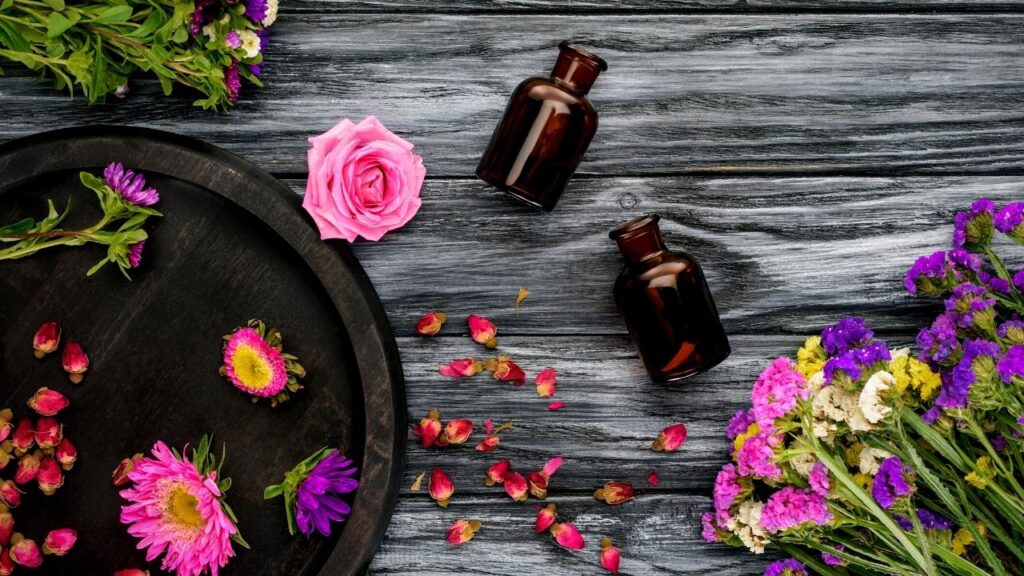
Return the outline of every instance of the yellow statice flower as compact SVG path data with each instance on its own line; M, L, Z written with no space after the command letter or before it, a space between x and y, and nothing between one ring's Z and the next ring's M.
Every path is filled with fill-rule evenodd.
M824 350L821 346L821 340L820 336L811 336L806 339L803 345L797 350L797 369L805 378L809 378L819 371L823 369L827 357Z
M962 556L966 551L967 546L973 545L975 541L971 532L964 528L960 528L954 535L951 541L951 551L958 556ZM984 536L986 532L985 524L977 523L975 527L979 533Z
M858 484L865 490L870 491L873 483L873 478L870 474L862 473L858 473L853 476L853 480Z
M895 376L896 381L895 388L901 395L909 388L917 392L922 400L929 400L941 384L940 376L925 363L906 354L900 354L893 357L889 364L889 372Z
M895 389L901 396L910 385L912 380L909 368L909 363L910 359L908 355L899 355L893 357L889 364L889 371L895 378Z
M851 467L855 467L859 466L861 453L866 446L862 443L858 442L844 449L845 462Z
M983 456L977 459L975 470L966 476L965 480L974 486L980 489L986 489L988 482L994 477L990 456Z

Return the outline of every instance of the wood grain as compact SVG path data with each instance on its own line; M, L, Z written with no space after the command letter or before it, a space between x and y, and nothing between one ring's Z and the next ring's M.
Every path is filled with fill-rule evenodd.
M902 1L882 0L832 0L828 2L807 0L529 0L293 0L282 5L281 10L285 14L304 11L320 13L334 11L380 13L405 12L436 13L464 13L471 11L485 15L497 13L518 12L564 14L627 13L664 12L677 13L713 11L752 12L781 10L836 11L870 10L875 11L956 10L983 10L987 11L1018 10L1022 7L1021 1L1009 0L994 1L982 0L906 0Z
M142 125L188 133L240 154L277 173L305 173L306 137L326 130L340 118L378 114L387 126L416 144L431 176L470 176L514 86L523 78L550 70L559 40L575 37L608 59L610 66L590 95L601 115L601 125L580 172L605 175L720 174L778 172L940 173L945 172L1020 172L1024 167L1024 119L1019 106L1024 84L1024 17L996 15L934 15L792 14L691 16L651 15L557 15L292 14L272 29L265 90L246 93L235 111L221 116L193 109L189 95L164 100L152 84L133 85L134 94L125 101L90 108L20 74L0 79L5 115L0 141L53 127L102 122Z

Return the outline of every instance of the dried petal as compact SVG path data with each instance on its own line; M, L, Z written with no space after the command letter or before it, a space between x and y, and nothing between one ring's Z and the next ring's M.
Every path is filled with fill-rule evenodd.
M687 427L683 424L676 424L667 427L662 431L652 445L652 450L656 451L673 452L677 450L685 441L687 437Z
M546 498L549 479L539 472L535 471L530 473L528 477L529 489L530 494L537 498L542 500Z
M484 368L492 372L493 378L496 380L509 382L516 386L522 386L525 382L526 376L524 371L507 356L498 356L498 358L488 360L484 362Z
M40 460L35 454L26 454L20 459L14 476L14 480L17 484L22 485L29 483L36 479L39 470Z
M502 460L489 468L485 477L484 484L487 486L492 486L496 484L502 483L505 481L505 477L510 468L510 464L509 460Z
M579 532L574 525L568 522L560 522L552 525L550 531L556 542L563 547L574 550L584 549L585 543Z
M495 436L488 436L475 447L475 451L486 452L490 452L496 449L500 445L500 441L499 437Z
M550 397L554 395L556 391L557 378L555 369L551 368L546 368L535 376L535 382L538 396L543 397Z
M417 477L409 489L413 492L419 492L421 489L421 485L423 480L426 473L422 471Z
M0 546L8 546L14 531L14 517L9 511L0 512Z
M28 406L41 416L54 416L62 410L66 408L70 405L70 401L62 394L46 387L41 387L27 402Z
M556 505L550 502L547 506L539 510L535 522L535 532L540 533L550 528L557 518Z
M77 449L71 441L66 437L56 446L55 456L56 460L65 471L70 470L73 466L77 459Z
M515 312L518 316L520 306L521 304L531 292L527 289L521 287L518 292L517 297L515 304Z
M621 555L619 549L613 546L611 539L606 537L601 540L601 550L599 558L602 566L613 574L617 574L619 570Z
M13 412L10 408L6 409L0 410L0 442L3 442L10 438L14 430L13 417Z
M424 448L429 448L435 444L441 432L442 427L439 412L435 409L431 409L426 416L422 418L417 426L413 428L413 432L416 436L420 437Z
M453 545L460 545L471 540L482 526L481 522L474 520L459 519L454 522L448 530L447 537L447 541Z
M492 435L494 432L494 427L493 420L489 418L485 420L485 431L487 435Z
M657 470L652 470L649 474L647 479L647 483L653 486L658 486L660 483L660 477L656 471Z
M127 569L125 570L121 570L114 573L113 576L150 576L150 572L137 569Z
M496 348L497 344L496 336L497 328L491 321L484 317L472 314L468 316L468 325L471 337L474 341L485 346L490 349Z
M447 507L455 490L454 486L449 477L441 468L435 467L431 473L428 490L431 497L442 507Z
M44 450L48 450L55 447L63 438L63 427L57 420L52 417L42 417L37 420L34 431L35 441L39 448Z
M21 455L25 453L33 447L35 443L35 432L33 428L31 420L27 418L22 418L19 422L12 437L12 445L16 455Z
M558 411L566 405L565 402L559 401L553 401L548 406L549 411Z
M0 554L0 576L10 576L14 571L16 567L10 556L10 552L9 549L4 549Z
M520 502L525 501L529 498L527 494L528 488L526 478L519 473L514 471L508 471L504 477L504 485L506 493L515 501Z
M40 462L37 474L37 479L40 490L46 495L53 495L64 483L64 477L63 472L59 465L53 457L46 456Z
M84 373L88 370L89 364L89 359L80 344L76 341L71 340L65 345L62 356L62 361L64 369L68 374L71 382L76 384L81 383L84 378Z
M634 488L630 483L622 482L607 482L604 487L596 490L593 496L598 500L603 501L610 505L618 505L631 500L634 498Z
M65 528L50 531L45 538L42 547L42 553L50 555L63 556L73 547L77 540L77 533L74 529Z
M471 421L467 419L458 419L450 421L445 425L444 430L437 444L441 446L464 444L466 442L473 431L474 427Z
M471 377L483 371L483 363L470 358L456 359L447 365L439 366L439 374L453 378Z
M61 331L59 324L53 321L42 323L33 337L33 345L35 357L40 359L57 350L60 341Z
M27 568L37 568L42 564L43 560L42 554L38 546L35 541L28 539L22 539L15 542L10 549L10 557L13 562L18 565Z
M5 469L13 458L13 444L10 440L0 443L0 470Z
M113 486L121 486L129 482L129 475L134 469L135 463L143 458L143 454L136 454L132 457L123 459L114 470L112 476Z
M542 474L549 478L561 467L564 461L562 457L558 456L550 459L544 465L542 470Z
M21 504L23 492L18 488L14 481L10 480L4 480L0 485L0 500L9 508L16 508Z
M416 332L421 335L433 336L439 332L446 321L447 317L443 312L429 311L421 317L417 323Z

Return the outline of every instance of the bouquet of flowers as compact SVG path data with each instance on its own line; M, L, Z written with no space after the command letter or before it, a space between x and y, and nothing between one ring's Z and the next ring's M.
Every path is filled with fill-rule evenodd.
M724 466L715 481L712 511L703 516L705 539L745 546L758 554L769 546L779 547L795 558L772 563L765 574L793 576L804 574L992 575L1024 575L1024 323L1021 319L1024 273L1011 274L992 246L996 229L1013 241L1024 245L1024 204L1011 204L997 211L991 202L982 199L956 217L953 250L920 258L906 274L906 288L916 294L944 297L944 312L918 336L919 354L911 355L909 349L892 349L857 318L846 318L806 341L794 357L775 359L753 384L751 409L737 413L728 426L733 462Z
M165 94L170 94L175 83L188 86L204 94L195 104L205 109L223 109L236 102L243 79L259 87L268 27L277 19L277 0L186 0L95 0L72 4L59 0L1 0L0 5L0 58L19 63L45 77L52 77L57 88L74 95L76 88L92 103L104 100L111 93L120 98L127 94L129 77L148 72L159 81Z

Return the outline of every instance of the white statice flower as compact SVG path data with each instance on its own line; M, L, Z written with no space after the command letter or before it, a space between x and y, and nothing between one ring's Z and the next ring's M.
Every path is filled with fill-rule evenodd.
M858 401L858 406L866 419L872 424L876 424L881 421L892 411L891 407L887 406L882 398L882 394L896 385L896 379L892 374L886 371L878 371L869 378L859 396Z
M909 357L910 353L910 347L904 347L891 351L890 354L893 359L900 357Z
M820 432L833 429L830 425L817 426L818 422L824 420L846 423L853 432L864 432L874 430L874 426L868 420L858 404L859 398L858 394L846 391L836 386L828 386L820 390L814 397L812 401L812 415L815 419L815 434L819 437L826 437Z
M770 543L769 533L761 526L762 503L751 500L747 500L740 505L735 514L728 521L726 527L734 534L739 537L752 553L759 554L764 552L766 545Z
M880 462L892 456L892 454L884 450L871 447L864 447L860 453L859 464L859 469L861 473L873 476L879 471Z
M202 26L202 33L211 41L215 40L217 35L216 31L216 27L214 23L210 23Z
M239 30L238 35L241 43L240 46L245 52L245 58L252 58L256 56L260 53L260 40L254 31L248 30Z
M261 25L265 28L270 27L275 22L277 17L279 4L278 0L267 0L267 8L265 18L261 21Z
M787 461L796 473L805 478L809 476L817 460L816 456L811 453L802 453L794 456Z

